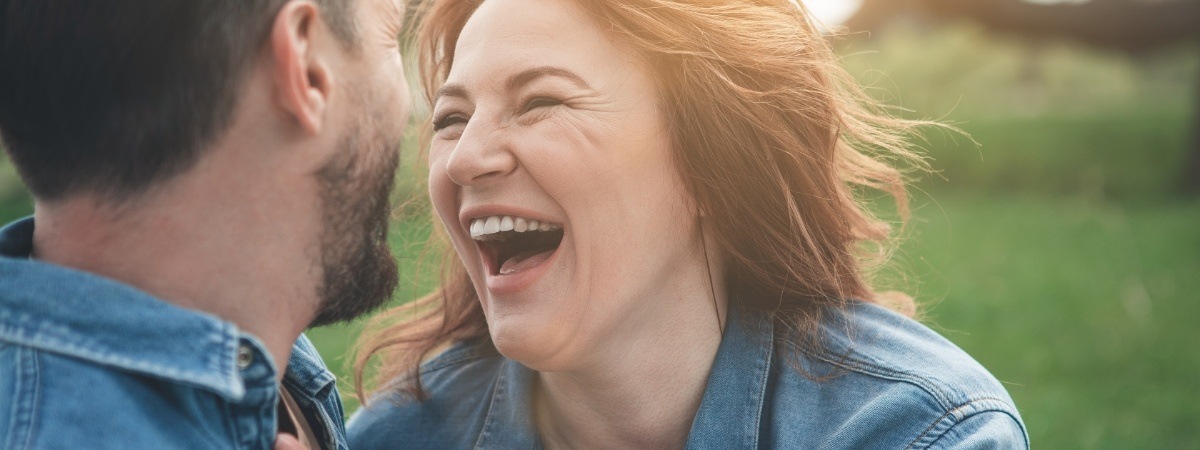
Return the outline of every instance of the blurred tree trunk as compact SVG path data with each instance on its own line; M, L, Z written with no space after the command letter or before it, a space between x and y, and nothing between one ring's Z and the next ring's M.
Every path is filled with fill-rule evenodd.
M1073 39L1088 44L1139 55L1167 46L1200 40L1200 0L1092 0L1088 2L1044 5L1015 0L865 0L862 9L846 24L850 31L869 31L878 29L897 16L908 13L936 19L967 18L996 31L1035 37L1053 37ZM1186 192L1200 195L1200 74L1197 74L1196 102L1193 111L1192 141L1187 163L1182 174L1181 185Z
M1196 195L1200 195L1200 76L1197 76L1197 81L1193 95L1195 96L1192 121L1192 135L1191 146L1187 162L1183 170L1182 177L1182 187L1185 193Z

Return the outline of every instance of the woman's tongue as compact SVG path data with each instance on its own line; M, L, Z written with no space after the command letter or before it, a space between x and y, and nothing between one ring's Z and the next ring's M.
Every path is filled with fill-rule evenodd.
M506 260L501 266L499 270L499 275L509 275L529 269L538 265L547 260L553 254L553 249L549 250L531 251L521 252Z

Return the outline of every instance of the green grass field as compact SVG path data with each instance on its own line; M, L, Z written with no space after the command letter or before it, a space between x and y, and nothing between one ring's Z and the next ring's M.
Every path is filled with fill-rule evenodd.
M875 42L848 44L847 67L883 90L902 93L893 99L918 117L945 117L979 142L941 132L928 136L928 152L937 173L924 176L914 188L915 210L898 252L883 274L919 301L925 322L968 351L1005 382L1026 421L1034 447L1051 449L1200 449L1200 325L1200 198L1178 196L1175 189L1189 136L1194 82L1200 66L1194 47L1138 60L1062 45L1048 46L989 38L976 28L962 26L933 31L896 31ZM435 279L419 270L423 240L432 227L419 206L399 214L392 236L404 280L393 302L403 302L427 292ZM312 330L309 334L340 378L350 411L358 404L350 398L349 353L362 322ZM0 160L0 221L27 214L31 209L8 164ZM405 170L400 184L403 192L419 192L417 178Z
M925 322L967 350L1006 383L1027 423L1033 442L1043 448L1194 448L1200 444L1196 426L1200 421L1199 353L1192 346L1198 338L1200 265L1200 202L1192 201L1140 207L1065 199L939 195L918 212L913 236L898 258L920 282L916 295L926 308Z

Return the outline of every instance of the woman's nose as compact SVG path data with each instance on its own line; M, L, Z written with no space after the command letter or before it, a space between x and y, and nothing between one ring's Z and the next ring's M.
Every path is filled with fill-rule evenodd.
M505 129L475 121L468 123L447 160L447 172L451 180L461 186L468 186L485 184L502 178L516 169L517 161L511 150L509 140Z

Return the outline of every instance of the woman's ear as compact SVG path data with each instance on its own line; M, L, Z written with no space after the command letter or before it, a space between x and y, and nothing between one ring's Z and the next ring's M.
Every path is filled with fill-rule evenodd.
M329 46L319 45L319 39L329 39L328 33L323 32L319 27L320 19L319 11L315 4L305 1L291 1L286 3L276 17L270 32L270 55L274 65L273 76L276 88L276 101L305 131L317 135L324 124L328 100L333 91L334 79L330 66L329 56L321 51Z

